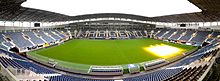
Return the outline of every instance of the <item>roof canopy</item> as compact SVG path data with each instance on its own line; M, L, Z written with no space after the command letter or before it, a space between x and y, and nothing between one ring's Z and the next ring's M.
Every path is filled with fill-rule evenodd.
M189 13L181 14L169 15L165 16L153 17L148 17L133 15L129 14L113 13L109 13L91 14L75 16L69 16L57 13L47 11L36 9L21 7L20 5L27 0L0 0L0 21L24 21L43 22L51 22L66 21L79 20L95 18L125 18L139 20L145 21L162 22L207 22L220 21L220 1L218 0L188 0L202 10L202 12Z

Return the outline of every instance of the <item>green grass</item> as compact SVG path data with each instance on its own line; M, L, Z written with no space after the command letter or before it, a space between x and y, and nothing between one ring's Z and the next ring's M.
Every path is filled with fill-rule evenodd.
M64 62L60 64L62 64L66 65L65 62L78 64L95 65L121 65L125 64L138 63L152 60L161 58L157 56L148 52L143 49L145 47L149 47L150 45L163 44L164 44L180 48L185 50L185 52L189 51L195 48L196 47L191 46L176 44L161 41L152 39L141 39L121 40L88 40L74 39L63 44L40 50L34 51L29 54L31 54L35 57L45 58L43 59L45 60L49 59L47 57L58 60ZM70 65L72 64L68 65L66 66L72 66Z

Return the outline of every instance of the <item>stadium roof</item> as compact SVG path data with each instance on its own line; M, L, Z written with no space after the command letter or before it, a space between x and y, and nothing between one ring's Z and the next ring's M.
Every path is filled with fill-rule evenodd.
M21 7L21 4L27 0L0 0L0 21L28 21L43 22L47 22L64 21L69 21L67 20L71 17L61 14L52 12L36 9Z
M179 14L175 15L171 15L156 17L151 18L151 21L160 22L209 22L220 21L220 14L212 13L201 12L197 12L195 13Z
M110 17L115 18L119 18L134 19L146 21L144 20L150 20L150 18L148 17L141 16L129 14L115 13L99 13L97 14L88 14L84 15L72 16L72 20L81 20L85 19L100 18L112 18Z
M49 22L64 21L68 21L70 17L62 14L52 12L41 10L29 8L20 7L16 7L16 10L14 7L13 10L6 9L1 11L0 16L0 20L7 21L28 21L43 22Z
M209 11L213 12L211 11L217 12L215 11L220 11L220 1L218 0L189 0L189 2L193 3L195 5L199 8L204 11L208 11L211 12Z
M220 21L220 1L218 0L190 0L188 1L195 5L202 10L202 12L190 13L182 14L170 15L164 16L154 17L153 16L152 21L167 22L207 22Z
M190 0L188 1L192 3L202 10L202 12L189 13L181 14L169 15L165 16L153 17L148 17L133 15L127 14L113 13L91 14L75 16L70 16L62 14L37 9L21 7L21 4L27 0L0 0L0 21L24 21L43 22L48 22L67 21L76 20L92 18L114 17L117 18L127 18L141 20L147 21L164 22L205 22L220 21L220 1L216 0Z
M20 5L27 0L0 0L1 7L3 4L4 6L15 5Z

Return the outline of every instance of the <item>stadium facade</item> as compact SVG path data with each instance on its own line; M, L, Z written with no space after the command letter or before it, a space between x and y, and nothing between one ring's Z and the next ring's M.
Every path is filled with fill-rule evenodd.
M129 14L117 13L103 13L74 16L70 16L52 12L37 9L22 7L21 4L27 0L0 0L0 28L1 32L0 37L1 44L0 45L0 60L2 80L11 81L164 81L207 81L218 81L220 72L219 68L219 53L220 45L219 47L220 35L219 27L220 21L220 10L219 6L220 4L218 0L188 0L202 10L202 12L188 13L154 17L147 17ZM198 49L194 49L177 57L173 57L172 59L156 59L151 61L135 64L127 64L125 67L120 65L107 66L97 65L92 65L87 69L83 69L78 67L74 67L63 62L48 58L42 57L30 53L36 50L39 50L61 45L67 41L76 39L95 40L118 40L139 39L143 39L148 38L165 41L170 43L194 46L198 47Z

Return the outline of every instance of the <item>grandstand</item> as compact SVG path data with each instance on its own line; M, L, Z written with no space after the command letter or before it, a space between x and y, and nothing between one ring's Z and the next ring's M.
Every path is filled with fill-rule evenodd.
M0 74L2 78L1 80L10 81L219 81L220 75L219 55L220 45L220 30L219 26L220 16L219 0L187 0L202 10L202 12L187 13L152 17L147 17L129 14L115 13L104 13L70 16L49 11L24 7L20 6L27 0L0 0L0 50Z

